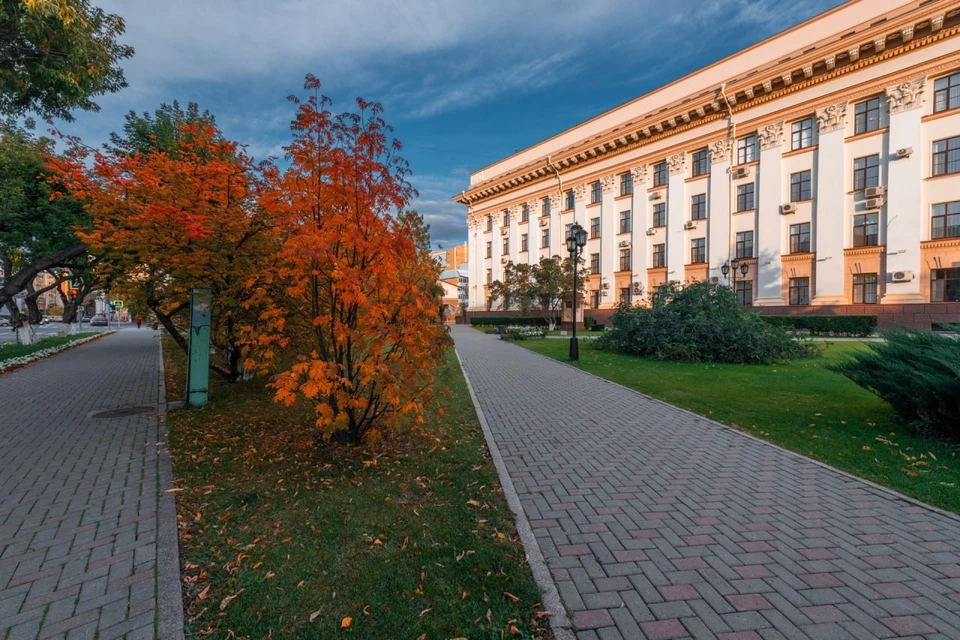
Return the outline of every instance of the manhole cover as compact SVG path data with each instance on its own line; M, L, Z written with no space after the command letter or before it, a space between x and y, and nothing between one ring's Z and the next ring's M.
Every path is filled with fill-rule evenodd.
M128 406L104 411L93 414L92 418L101 419L117 418L141 414L151 412L156 410L156 408L152 406Z

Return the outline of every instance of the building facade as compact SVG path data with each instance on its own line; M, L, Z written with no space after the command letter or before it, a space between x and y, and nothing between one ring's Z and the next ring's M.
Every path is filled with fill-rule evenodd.
M432 256L442 268L438 283L442 290L442 303L445 309L444 318L446 322L453 322L458 314L461 306L469 302L469 242L445 250L441 248L432 252Z
M955 0L851 0L802 24L472 174L470 187L454 198L468 207L470 309L486 310L489 286L509 261L535 263L543 256L565 255L565 232L574 221L589 230L586 249L588 315L603 316L623 301L640 304L664 281L714 280L735 286L741 302L774 313L873 313L872 309L920 313L931 322L960 319L960 286L960 3ZM735 260L748 267L735 284L723 274L723 266Z

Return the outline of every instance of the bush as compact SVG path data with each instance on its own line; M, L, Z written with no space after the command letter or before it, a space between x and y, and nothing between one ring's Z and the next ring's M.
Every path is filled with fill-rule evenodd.
M881 332L886 343L870 343L870 349L829 367L888 402L903 421L913 425L923 432L943 437L960 438L960 341L955 337L922 330ZM951 331L960 331L960 325L952 325Z
M470 325L475 327L490 326L507 326L511 325L520 326L547 326L547 322L541 317L501 317L492 316L488 317L470 317Z
M593 330L593 328L597 323L596 319L592 317L585 317L583 321L584 329L588 331Z
M596 346L602 349L668 360L695 362L704 361L730 363L769 363L819 355L819 348L812 343L794 339L783 329L763 321L758 314L741 308L731 288L700 281L682 288L676 284L662 285L652 297L653 308L621 306L611 319L613 327L596 340Z
M535 339L543 339L546 335L546 329L542 327L522 326L508 326L501 332L500 336L501 340L511 340L515 341Z
M764 321L776 326L795 331L807 330L811 335L820 336L835 336L866 337L876 332L878 321L877 316L762 316Z
M592 325L589 330L592 331L596 332L597 331L601 332L605 330L605 325L601 323L600 323Z

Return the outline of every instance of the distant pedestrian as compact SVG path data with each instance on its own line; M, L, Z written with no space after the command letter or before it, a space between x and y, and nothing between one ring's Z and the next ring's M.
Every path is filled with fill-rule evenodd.
M142 328L141 327L142 319L139 315L137 317L136 315L135 321L138 329Z

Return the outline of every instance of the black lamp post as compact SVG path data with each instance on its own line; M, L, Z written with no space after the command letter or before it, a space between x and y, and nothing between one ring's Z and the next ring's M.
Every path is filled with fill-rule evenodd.
M567 248L570 255L573 268L573 303L572 307L573 313L572 319L573 323L573 332L570 344L569 359L575 361L579 359L578 341L576 333L577 317L578 279L577 277L579 268L579 257L586 244L587 238L587 230L577 223L574 223L570 228L566 241Z
M734 257L729 262L721 266L721 272L725 278L730 278L732 273L732 281L731 285L736 295L737 271L744 277L748 274L749 266L747 263L740 263L738 258Z

